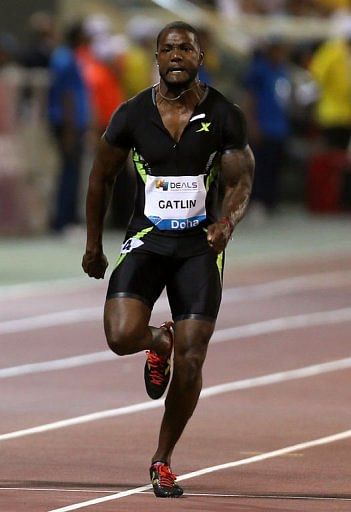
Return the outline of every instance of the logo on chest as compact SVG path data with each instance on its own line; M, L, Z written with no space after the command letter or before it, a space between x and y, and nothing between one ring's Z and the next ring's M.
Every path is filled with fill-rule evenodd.
M198 133L201 132L209 132L209 128L211 124L211 122L201 122L201 128L195 131Z
M157 179L155 183L155 187L157 190L164 191L172 190L175 191L191 191L198 190L198 186L199 186L197 181L167 181L164 179Z

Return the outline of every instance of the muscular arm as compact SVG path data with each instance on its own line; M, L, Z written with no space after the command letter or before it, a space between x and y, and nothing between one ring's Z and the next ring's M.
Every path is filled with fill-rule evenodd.
M106 258L103 253L102 238L104 218L106 213L114 181L119 172L122 170L130 150L119 147L114 147L109 144L103 139L101 139L89 178L89 183L86 206L87 237L86 250L82 264L84 270L90 277L103 278L108 264Z
M221 159L221 170L224 181L225 189L224 197L222 205L222 216L220 220L209 226L207 239L209 244L218 253L224 250L228 242L235 227L243 217L247 208L252 186L254 171L254 158L250 148L247 146L242 150L231 150L224 153Z

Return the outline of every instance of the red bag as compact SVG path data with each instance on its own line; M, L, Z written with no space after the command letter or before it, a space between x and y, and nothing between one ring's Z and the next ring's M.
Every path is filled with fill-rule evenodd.
M344 209L343 198L343 190L345 179L345 175L349 169L349 165L346 152L341 150L330 150L324 153L318 154L313 156L308 167L307 184L307 204L310 210L317 212L339 212Z

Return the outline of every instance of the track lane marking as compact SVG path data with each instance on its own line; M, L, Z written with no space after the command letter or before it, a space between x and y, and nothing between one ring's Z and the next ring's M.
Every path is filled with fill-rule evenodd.
M21 365L0 369L0 378L7 378L16 377L24 375L40 373L60 370L73 368L110 361L117 361L122 360L109 350L103 350L105 351L93 352L95 353L82 354L65 358ZM141 354L131 354L130 357L134 357Z
M185 496L191 496L195 497L199 496L210 497L227 497L257 499L267 499L290 500L302 500L341 501L351 501L351 498L340 496L311 496L283 495L273 495L245 494L231 494L209 493L185 493ZM142 494L149 494L153 496L155 493L146 491Z
M39 281L26 283L8 284L0 285L0 300L6 301L12 299L18 300L18 299L36 296L49 295L56 295L59 293L65 293L81 291L91 288L99 289L99 283L89 280L84 276L81 277L56 279L49 281Z
M327 501L351 501L351 497L339 496L297 495L279 494L272 495L268 494L238 494L206 493L192 493L186 492L184 496L201 497L212 497L237 498L260 499L291 500ZM65 493L98 494L112 493L116 491L112 489L99 490L82 488L80 489L58 488L46 488L24 487L0 487L0 491L39 492ZM146 491L142 494L154 496L153 491Z
M351 437L351 429L339 433L289 446L248 458L208 467L182 475L177 477L177 481L182 481L219 471L229 469L262 461L274 458L296 451L304 450L315 447L340 441ZM48 510L48 512L70 512L79 509L130 496L151 489L151 484L138 487L99 498L93 499L62 507Z
M81 277L58 279L50 281L41 281L29 283L19 284L0 285L0 300L19 299L29 297L33 298L33 295L56 295L61 293L84 291L88 288L93 288L97 290L104 289L104 283L99 283L93 280L89 280L85 275ZM291 290L300 289L301 286L305 287L312 283L315 286L335 286L335 281L339 282L341 285L345 284L345 279L351 279L351 270L338 270L333 271L308 274L304 274L257 284L231 288L229 289L241 296L245 296L246 290L250 293L257 293L264 292L269 287L278 292L285 289Z
M347 369L351 367L351 357L325 363L317 364L283 372L279 372L251 378L234 381L205 388L201 391L200 398L205 398L219 394L258 387L304 378L311 377L326 373ZM140 403L83 415L24 429L3 434L0 434L0 442L68 427L76 425L124 415L130 414L163 407L164 403L164 399L160 400L143 402Z
M111 492L112 493L116 491L112 489L101 490L83 489L76 489L54 488L47 488L25 487L0 487L0 491L10 491L37 492L55 492L78 493L84 493L103 494Z
M230 303L247 299L257 299L282 295L299 291L344 286L351 283L351 271L337 271L335 272L302 275L268 282L255 285L250 285L239 287L228 288L223 290L222 304ZM66 310L10 320L0 322L0 334L8 334L25 331L75 323L100 320L102 317L102 305L101 307L79 308L72 310ZM161 297L155 307L155 312L159 313L168 311L168 302L165 297Z
M4 321L0 323L0 335L22 332L39 329L64 325L70 325L76 323L95 321L102 318L102 307L90 307L88 308L80 308L55 312L12 320Z
M211 344L224 342L236 339L258 336L270 333L316 326L332 324L351 321L351 308L343 308L343 309L277 318L223 329L215 331L210 342ZM98 352L78 355L59 359L21 365L0 369L0 378L9 378L24 375L66 369L109 361L115 361L123 359L118 358L109 350L103 350ZM141 353L126 356L129 357L140 357Z

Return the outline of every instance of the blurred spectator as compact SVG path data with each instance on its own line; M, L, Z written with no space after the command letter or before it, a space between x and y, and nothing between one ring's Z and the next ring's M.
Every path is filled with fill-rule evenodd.
M217 0L216 4L219 11L222 15L228 19L232 19L239 14L268 15L274 15L311 16L325 16L331 14L335 9L346 8L350 8L351 4L350 0Z
M84 23L84 31L90 43L82 46L76 52L89 92L92 110L93 120L93 127L97 138L99 138L105 130L111 115L116 108L124 101L124 94L121 84L119 75L118 56L124 52L123 40L117 36L111 35L111 26L108 19L104 16L99 14L90 16Z
M313 114L313 109L319 96L318 87L309 69L311 60L315 49L315 44L308 42L302 42L292 47L289 66L292 83L292 96L290 104L290 117L292 122L294 134L295 133L308 137L314 131Z
M198 27L198 33L201 47L204 52L205 56L203 65L199 68L199 80L207 84L214 86L214 77L218 71L220 67L220 63L219 56L216 49L211 32L205 27Z
M315 6L318 8L319 12L326 14L330 14L334 11L336 11L342 9L349 9L351 8L351 4L350 0L315 0Z
M137 15L132 18L126 27L126 31L131 43L125 54L123 69L123 83L126 94L128 98L132 97L143 89L147 88L158 80L158 76L156 70L156 63L154 55L156 50L155 45L155 38L160 28L159 23L152 18L142 15Z
M335 148L345 149L349 144L351 133L351 75L350 71L351 53L351 17L340 20L335 28L335 33L338 34L338 38L330 39L320 46L313 56L310 66L311 72L319 87L319 98L316 108L316 118L323 132L328 147Z
M127 45L125 36L112 33L112 25L109 19L103 14L98 13L90 16L84 21L84 30L89 40L89 44L79 49L78 56L88 88L92 107L92 137L88 138L93 148L105 130L112 114L125 99L125 92L122 86L122 72ZM128 221L130 213L130 204L133 204L132 196L134 192L134 185L130 183L131 175L124 171L116 182L114 189L114 194L111 206L111 220L114 227L124 227ZM87 184L83 183L83 191Z
M50 64L50 58L56 43L56 32L53 15L43 11L38 11L31 15L28 21L26 29L26 40L19 53L19 63L28 70L22 83L20 111L22 116L30 119L31 114L35 111L41 114L47 110L48 69Z
M7 67L16 62L18 55L18 44L15 38L12 34L7 32L2 32L4 33L0 33L0 69Z
M94 61L91 61L84 73L90 93L92 105L94 111L95 125L98 136L102 135L106 128L110 118L115 109L123 102L125 98L121 83L117 58L120 50L119 42L112 35L104 47L103 53L98 54Z
M48 13L42 11L38 11L29 18L27 32L28 30L28 39L25 47L22 51L20 57L20 63L27 68L48 68L50 63L50 57L54 49L56 41L56 35L53 17Z
M0 33L0 133L9 133L14 131L16 126L17 92L17 80L14 71L17 66L18 45L16 40L12 34L5 32L7 33Z
M232 20L236 18L242 12L240 0L217 0L217 8L223 19Z
M84 136L89 125L90 113L88 93L78 61L76 53L81 46L86 44L86 39L81 23L75 23L67 29L65 36L65 44L57 48L53 53L50 61L51 83L48 106L50 123L57 141L60 158L60 169L58 177L56 205L51 227L58 232L79 221L77 211L78 194L84 143Z
M248 122L249 140L254 152L256 160L256 168L252 199L253 209L263 215L273 211L277 205L279 198L279 180L286 141L289 135L290 125L288 114L288 109L291 92L291 86L287 63L288 52L287 47L281 39L276 37L268 41L263 50L254 54L250 63L245 82L246 94L244 103Z

